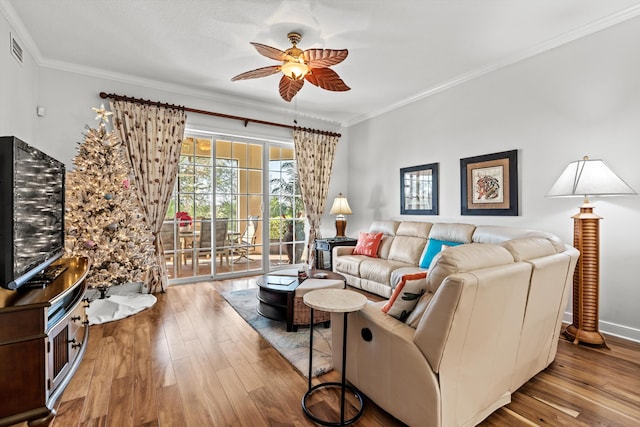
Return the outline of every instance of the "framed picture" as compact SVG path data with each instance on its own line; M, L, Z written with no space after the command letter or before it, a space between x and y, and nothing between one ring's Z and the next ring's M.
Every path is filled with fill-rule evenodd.
M518 185L517 162L517 150L503 152L461 159L460 163L461 185L461 215L481 215L518 216Z
M428 215L438 215L438 163L428 164L400 169L401 214Z

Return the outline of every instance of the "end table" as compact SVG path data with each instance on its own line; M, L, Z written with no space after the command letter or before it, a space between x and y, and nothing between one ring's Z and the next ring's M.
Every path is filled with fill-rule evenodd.
M347 326L348 313L361 310L368 302L366 297L358 292L342 289L322 289L309 292L303 296L304 303L310 307L310 315L313 320L314 309L330 312L343 312L343 320L342 374L341 382L327 382L318 384L312 387L312 363L313 341L313 321L310 322L310 343L308 389L302 399L302 407L306 415L316 423L327 426L342 426L351 424L358 420L363 413L364 403L361 393L354 387L346 384ZM341 386L341 394L340 421L336 422L319 419L307 408L306 399L320 388ZM345 421L345 392L347 388L355 395L359 402L360 407L356 415Z
M344 237L334 237L336 238L316 239L315 242L316 269L325 269L332 270L332 251L334 247L341 246L356 246L358 240L354 238ZM324 258L321 256L323 251L328 251L329 267L325 268ZM320 260L322 257L322 263Z

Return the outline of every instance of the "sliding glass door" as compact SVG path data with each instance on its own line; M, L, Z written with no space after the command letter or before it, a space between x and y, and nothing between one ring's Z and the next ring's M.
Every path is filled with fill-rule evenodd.
M184 139L180 160L179 173L171 204L163 225L162 236L169 277L174 283L202 278L255 274L301 262L306 223L299 193L292 145L252 140L245 141L212 135L189 135Z
M270 253L273 257L271 266L302 263L305 246L305 234L306 219L298 181L293 147L270 147L269 154L269 209L270 219L269 223Z
M265 220L263 210L264 203L263 186L264 175L263 171L264 153L264 143L233 141L222 139L215 139L215 148L216 178L215 218L220 232L219 240L215 242L217 251L224 256L223 261L218 263L215 270L218 274L246 272L258 272L263 270L263 225Z

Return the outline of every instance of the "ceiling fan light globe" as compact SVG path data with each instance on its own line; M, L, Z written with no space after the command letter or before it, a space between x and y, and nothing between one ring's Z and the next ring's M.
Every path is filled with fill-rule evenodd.
M281 67L281 72L288 77L294 80L299 80L303 79L305 75L309 73L310 69L306 64L302 62L290 61L285 61Z

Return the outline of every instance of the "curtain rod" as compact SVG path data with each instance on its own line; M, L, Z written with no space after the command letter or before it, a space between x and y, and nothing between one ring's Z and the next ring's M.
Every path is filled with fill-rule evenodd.
M114 94L108 94L104 92L99 93L100 98L105 99L109 98L114 100L123 101L168 108L179 109L189 112L206 115L230 119L243 121L245 128L249 122L265 125L306 131L308 132L331 136L341 137L341 134L332 132L278 123L238 116L225 114L192 108L137 98Z

